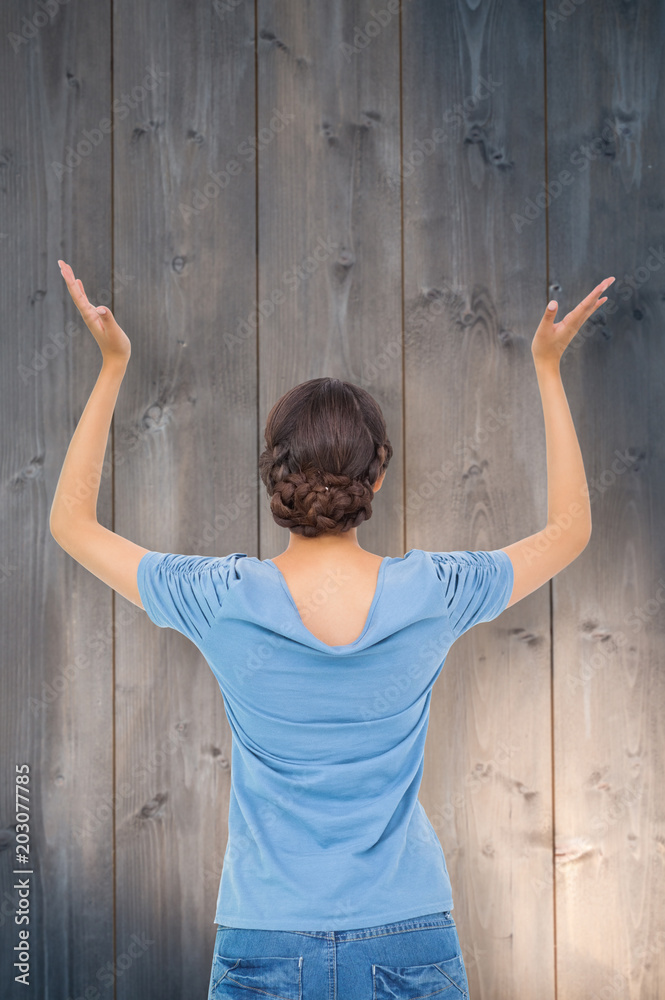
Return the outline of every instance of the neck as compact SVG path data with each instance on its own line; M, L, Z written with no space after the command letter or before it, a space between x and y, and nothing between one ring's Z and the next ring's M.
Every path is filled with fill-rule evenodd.
M351 528L349 531L333 535L326 534L311 538L290 532L288 547L281 555L303 557L319 557L326 558L339 556L343 557L363 551L358 541L357 534L357 528Z

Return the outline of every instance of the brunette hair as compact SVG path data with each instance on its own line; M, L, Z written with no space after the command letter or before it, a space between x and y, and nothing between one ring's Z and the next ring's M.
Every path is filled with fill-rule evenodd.
M268 415L265 431L266 446L259 458L259 472L270 498L270 509L276 523L304 536L315 537L324 533L341 533L355 527L372 516L373 487L393 456L393 448L387 436L385 421L379 405L367 391L357 385L334 378L324 377L309 380L292 388L275 403Z

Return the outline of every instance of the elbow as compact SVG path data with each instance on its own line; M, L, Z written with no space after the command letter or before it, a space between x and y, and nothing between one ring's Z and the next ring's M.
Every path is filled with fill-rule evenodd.
M52 536L57 542L67 527L67 512L62 505L54 501L52 504L49 515L49 529Z
M63 533L63 527L52 515L49 521L49 529L52 536L57 543L61 545L60 539Z
M583 534L579 543L579 554L585 550L589 543L591 536L591 526L589 526L588 531Z
M585 550L590 540L591 536L591 525L590 521L586 526L568 524L564 530L556 520L549 523L544 530L545 536L551 540L557 539L559 544L569 552L574 559Z

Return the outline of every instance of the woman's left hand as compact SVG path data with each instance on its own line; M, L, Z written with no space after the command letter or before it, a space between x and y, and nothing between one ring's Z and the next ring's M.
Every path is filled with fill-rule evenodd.
M71 295L86 325L94 337L101 351L104 360L119 360L128 361L131 354L131 343L125 332L118 325L110 310L104 306L94 307L89 301L83 287L82 281L75 278L71 267L62 260L58 260L61 271Z

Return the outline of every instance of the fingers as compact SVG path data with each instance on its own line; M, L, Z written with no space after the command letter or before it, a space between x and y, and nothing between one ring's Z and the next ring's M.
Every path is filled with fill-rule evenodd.
M96 308L92 306L88 299L81 279L76 279L70 266L60 259L58 263L66 283L71 296L84 319L87 323L94 318L100 320L105 313L100 314Z
M63 261L59 260L58 262L60 266L61 272L66 282L71 295L75 300L82 299L84 303L88 304L87 296L81 279L75 279L72 268Z
M614 279L612 278L607 278L600 282L592 291L586 298L592 298L595 296L597 297L604 288Z
M596 300L598 297L615 279L614 277L610 277L601 282L590 294L587 299L583 300L584 302Z
M598 284L589 294L584 301L590 300L600 295L602 291L606 288L615 280L613 276L605 279Z
M608 278L601 282L581 301L580 305L586 305L594 301L614 280L614 278Z
M75 279L71 267L59 261L61 265L61 272L74 301L81 300L87 304L87 297L81 279Z
M58 263L63 277L71 294L73 295L72 286L76 287L76 281L74 278L73 272L70 266L63 261L59 260Z
M600 300L599 297L614 281L614 276L603 280L573 309L563 318L563 322L573 319L576 320L587 313L589 315L607 300L606 296ZM554 300L549 303L544 316L549 319L554 319L558 310L558 303ZM554 305L554 309L550 311L551 305Z
M584 315L590 316L603 302L607 301L607 296L600 300L598 298L602 293L616 278L610 277L599 283L588 296L579 303L568 315L577 317Z

